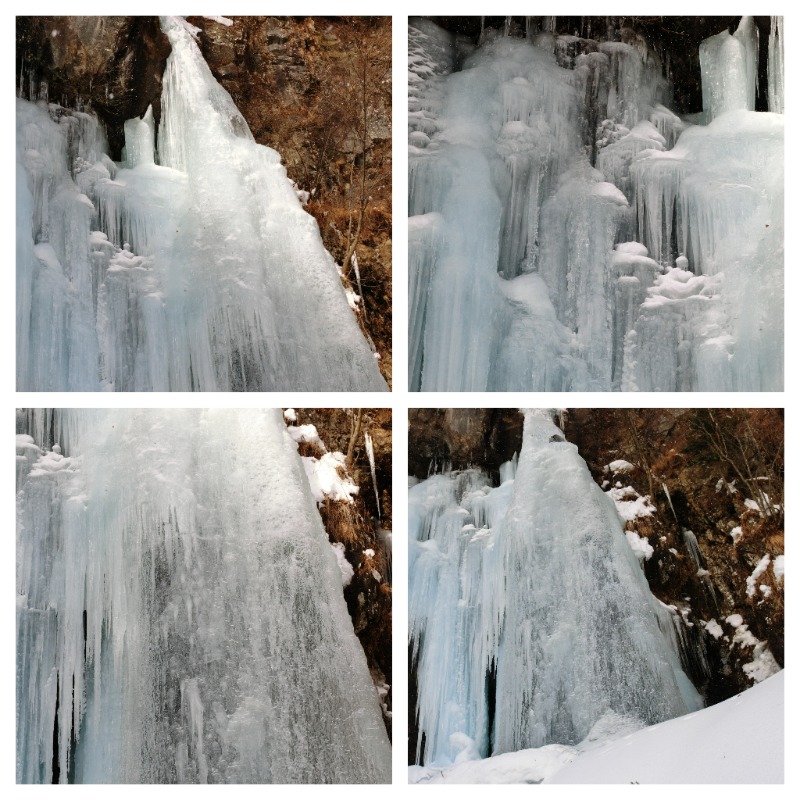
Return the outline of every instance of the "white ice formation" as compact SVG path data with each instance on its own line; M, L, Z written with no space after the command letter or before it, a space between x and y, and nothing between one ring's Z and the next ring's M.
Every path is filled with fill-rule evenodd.
M669 70L639 36L624 28L615 42L553 34L553 21L529 18L524 40L484 29L480 47L466 45L428 20L413 20L409 28L409 379L410 390L447 391L758 391L783 389L783 18L774 18L769 44L769 112L755 112L758 35L752 18L744 16L734 36L725 31L702 42L700 54L705 111L690 124L672 113Z
M701 699L682 669L673 612L654 598L627 539L613 502L596 483L574 445L567 442L547 411L527 411L517 473L511 463L501 470L503 482L496 489L479 469L435 475L409 488L409 630L417 663L419 732L418 755L428 765L447 765L468 759L552 744L573 745L583 740L597 723L616 714L650 725L700 708Z
M342 595L343 577L325 532L294 444L277 410L63 410L50 413L39 409L20 416L17 440L17 782L148 783L370 783L391 781L390 748L373 684Z
M123 162L114 164L107 155L103 132L93 115L17 99L17 389L32 391L160 391L387 390L375 358L350 309L333 260L324 248L315 220L304 211L276 151L256 143L230 96L214 79L188 29L177 18L164 18L161 24L173 47L163 80L162 113L157 139L152 111L126 123Z

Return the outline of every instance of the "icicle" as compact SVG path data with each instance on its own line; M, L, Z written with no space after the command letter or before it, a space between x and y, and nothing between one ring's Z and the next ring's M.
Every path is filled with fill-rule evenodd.
M377 483L373 442L369 432L365 430L364 434L365 442L365 446L368 457L370 468L378 515L379 520L381 517L380 501Z
M363 292L357 256L354 250L351 257L351 263L355 273L359 295L362 299L361 307L365 322L367 319L367 312L366 305L363 301Z
M771 16L768 58L768 106L770 111L777 113L784 113L784 37L783 16Z
M680 524L677 517L674 507L673 507L670 494L666 484L662 482L661 486L667 499L669 506L676 523Z

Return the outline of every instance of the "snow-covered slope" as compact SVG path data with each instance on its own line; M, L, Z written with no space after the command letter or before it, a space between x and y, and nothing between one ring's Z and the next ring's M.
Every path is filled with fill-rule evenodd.
M784 772L784 671L711 708L668 721L596 747L581 754L568 766L554 774L548 783L782 783Z
M409 769L409 782L440 783L521 783L722 784L782 783L784 774L784 675L782 671L747 691L713 707L630 733L587 741L574 748L555 745L509 753L482 760L466 761L446 769L415 767Z

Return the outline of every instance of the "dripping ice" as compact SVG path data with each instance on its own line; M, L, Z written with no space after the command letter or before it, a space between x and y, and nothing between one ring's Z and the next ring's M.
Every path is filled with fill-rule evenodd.
M315 220L304 211L275 151L255 143L246 122L225 90L214 79L184 21L165 17L161 23L172 47L163 81L161 121L157 132L152 110L124 124L125 146L120 164L109 160L103 132L93 115L17 99L17 291L18 389L34 391L63 390L165 391L386 390L373 353L349 307L333 260L324 248Z
M671 109L669 67L632 30L612 31L605 42L555 34L555 18L529 18L524 39L484 28L478 48L454 38L429 20L412 20L409 29L409 384L411 390L611 391L780 391L783 381L783 23L774 17L769 42L769 112L754 112L758 41L753 18L743 17L734 35L725 31L704 41L699 47L705 112L681 120Z
M17 552L17 781L26 783L59 781L133 783L358 783L390 781L390 747L367 665L342 596L342 579L294 443L284 426L280 411L228 410L36 410L19 417L17 443L18 517Z
M575 745L599 725L653 724L701 708L701 699L681 667L679 636L672 611L654 598L627 539L612 500L596 484L574 445L565 441L550 412L527 411L519 461L503 465L500 486L492 487L490 478L478 469L435 475L409 489L409 629L418 682L419 762L442 766L469 759L551 744Z

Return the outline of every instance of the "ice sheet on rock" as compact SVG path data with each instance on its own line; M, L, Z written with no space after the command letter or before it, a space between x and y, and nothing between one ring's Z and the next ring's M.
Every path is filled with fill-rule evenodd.
M37 409L26 418L30 435L17 440L24 462L18 487L17 638L17 781L50 783L54 762L60 767L60 782L174 782L247 783L388 782L391 774L390 749L366 663L342 597L342 576L279 411L177 410L58 411L51 415ZM56 437L64 453L42 448Z
M303 209L275 150L255 144L247 125L226 91L214 80L187 26L177 18L164 18L163 25L172 47L164 77L156 164L153 112L125 123L125 161L117 168L104 154L96 120L86 114L51 107L49 111L18 100L18 387L29 390L205 391L334 390L386 390L374 357L349 306L333 260L324 248L316 223ZM50 244L61 270L53 269L53 257L41 263L32 246Z

